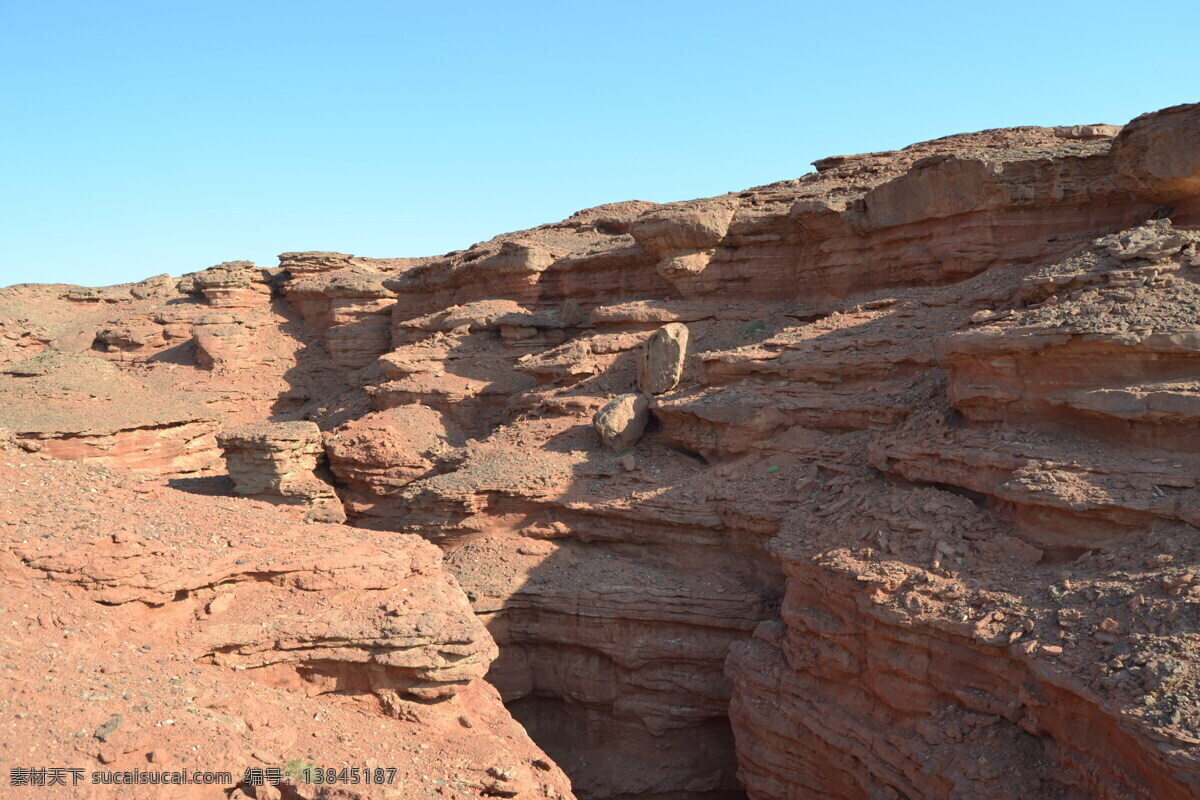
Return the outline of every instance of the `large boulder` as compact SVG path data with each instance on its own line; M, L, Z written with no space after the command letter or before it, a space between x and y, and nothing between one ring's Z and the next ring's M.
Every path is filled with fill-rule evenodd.
M593 424L603 447L612 451L619 451L627 448L636 443L643 433L649 420L649 402L642 394L628 393L617 397L610 401L594 415Z
M714 198L706 200L679 203L661 207L636 219L631 223L629 232L640 245L647 251L659 256L678 251L693 251L709 249L717 246L727 233L737 207L737 201L730 198Z
M645 393L655 395L669 391L677 386L683 374L689 338L689 329L683 323L670 323L659 329L645 344L642 350L638 374L638 387Z

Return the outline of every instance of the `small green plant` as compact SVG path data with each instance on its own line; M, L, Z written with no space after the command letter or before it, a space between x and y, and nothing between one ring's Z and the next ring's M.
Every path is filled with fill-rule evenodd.
M773 474L778 473L782 468L778 466L774 465L770 466L766 470L768 474Z
M287 760L283 767L284 776L296 783L324 783L323 775L316 773L316 766L311 762L302 758Z
M751 337L765 332L767 327L765 322L760 320L751 322L744 326L742 330L742 335L745 337Z

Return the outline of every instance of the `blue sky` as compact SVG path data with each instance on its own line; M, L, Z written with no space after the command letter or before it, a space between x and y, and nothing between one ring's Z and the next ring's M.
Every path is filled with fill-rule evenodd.
M177 275L226 260L249 259L267 267L285 250L328 249L380 257L442 253L508 231L564 218L580 208L627 199L668 201L716 194L804 174L816 157L892 148L956 132L1022 124L1120 123L1147 110L1200 99L1200 68L1190 43L1200 22L1200 4L1079 2L926 3L682 2L343 2L187 0L79 2L0 0L0 188L0 285L35 281L104 285L166 272Z

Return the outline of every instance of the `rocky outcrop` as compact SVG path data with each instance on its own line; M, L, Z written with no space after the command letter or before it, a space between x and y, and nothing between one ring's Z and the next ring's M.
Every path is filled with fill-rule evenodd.
M440 413L424 405L410 404L368 414L336 428L325 436L324 445L331 471L336 476L346 510L357 525L389 528L404 511L396 493L411 482L435 473L441 460L452 453L451 435Z
M1141 716L1101 699L1128 665L1150 673L1161 669L1162 661L1133 657L1117 668L1105 667L1096 691L1077 678L1066 677L1063 661L1077 662L1053 635L1063 629L1051 622L1040 631L1033 619L1006 604L996 611L986 597L922 571L910 572L860 562L841 571L830 570L828 560L817 567L789 567L789 591L781 623L764 623L751 641L733 646L728 669L735 686L732 710L743 780L752 797L788 797L799 791L828 796L1011 797L1192 797L1190 740L1149 735L1141 725L1127 723ZM955 598L970 611L958 619L940 617L937 596ZM1081 624L1083 636L1109 620L1103 613Z
M138 300L155 299L161 300L172 297L177 292L177 282L165 273L138 282L105 287L85 287L75 286L65 287L60 296L71 303L88 304L122 304Z
M332 486L317 475L316 470L324 454L321 431L315 423L298 421L294 422L266 422L250 423L218 434L217 441L223 453L227 470L238 494L259 497L276 497L303 503L310 507L308 518L325 522L343 522L346 515Z
M254 360L255 350L251 327L246 317L233 314L211 314L198 318L195 322L192 330L197 350L197 362L203 367L213 369L241 367Z
M244 260L217 265L169 282L170 292L165 285L147 289L140 284L131 285L130 295L119 302L130 307L123 315L109 317L95 326L77 328L52 339L51 349L61 352L95 352L112 361L145 364L160 361L179 363L193 362L206 369L221 371L266 364L275 358L271 341L274 330L283 320L272 313L271 274ZM170 299L166 304L140 303L136 300ZM79 294L68 293L75 303Z
M219 308L260 308L269 305L271 290L266 273L248 261L235 261L217 265L191 275L190 289L202 294L208 305Z
M738 203L727 199L715 199L684 204L677 204L639 216L630 226L630 234L644 250L659 258L656 271L684 296L690 296L694 282L706 269L716 253L716 249L727 234Z
M0 575L0 609L16 635L6 643L0 709L27 729L20 739L0 740L0 752L15 769L27 765L30 748L42 757L84 768L82 784L68 791L98 798L158 798L163 786L89 784L91 771L228 772L227 784L190 786L188 797L266 796L316 798L331 787L303 779L302 770L355 764L375 779L338 782L338 796L365 800L425 786L484 796L570 798L569 781L508 715L495 692L480 679L497 650L454 581L441 569L438 549L413 536L375 535L341 526L299 526L286 510L247 500L221 503L77 465L48 463L6 450L0 453L0 482L38 488L0 503ZM246 768L277 773L278 788L248 783Z
M1185 344L1153 304L1190 309L1188 272L1191 217L1128 228L1161 212L1120 177L1112 128L991 130L889 153L825 160L814 176L704 203L648 208L627 217L580 217L520 235L523 248L538 237L572 252L473 296L494 243L422 265L395 279L398 348L384 360L402 386L383 384L374 396L451 411L465 380L501 386L509 369L537 379L490 403L487 442L404 484L395 496L393 525L447 543L454 568L502 645L492 676L521 720L558 753L587 797L683 794L693 797L733 792L731 760L718 754L735 737L741 781L751 796L909 797L1178 794L1186 784L1152 776L1194 769L1193 754L1156 762L1161 717L1112 716L1111 688L1133 686L1121 670L1146 670L1175 645L1148 642L1129 659L1109 639L1133 624L1090 606L1072 628L1059 625L1053 592L1071 562L1071 597L1105 597L1105 578L1125 548L1161 525L1187 525L1186 466L1150 465L1160 446L1126 426L1087 425L1086 414L1064 410L1076 393L1157 376L1177 385L1137 391L1161 404L1192 370ZM686 324L696 355L676 346L652 410L657 425L610 456L574 428L612 398L647 386L640 344L664 323ZM570 297L583 313L552 340L534 326L504 339L488 308L504 298L535 318ZM1131 293L1112 313L1131 317L1106 345L1089 290ZM1034 360L1062 345L1076 318L1089 324L1082 346L1032 373ZM1125 665L1086 675L1096 647L1115 647ZM695 578L711 573L736 575L737 589L705 590ZM689 677L667 673L655 645L665 640ZM599 599L609 570L618 576L620 602ZM1127 447L1137 440L1146 454L1100 456L1094 447ZM697 605L680 610L663 587L676 587ZM736 624L713 636L712 608ZM876 575L891 575L902 587L876 591ZM688 686L684 703L667 687ZM638 759L653 751L658 771ZM927 763L946 767L930 781Z
M340 269L330 272L329 261L310 258L321 254L282 254L281 264L293 277L283 285L290 305L297 309L308 326L321 332L329 358L338 367L357 368L367 365L391 349L391 308L395 300L392 292L383 286L385 275Z
M1192 735L1164 729L1153 719L1176 715L1168 697L1180 678L1162 669L1173 651L1158 620L1173 605L1161 595L1167 557L1144 560L1144 548L1111 548L1094 562L1079 559L1067 569L1047 567L1044 552L1008 535L1003 516L947 491L896 486L850 470L809 494L810 507L789 519L777 548L788 584L780 621L761 624L752 640L733 646L727 667L734 686L732 711L743 780L752 796L784 797L798 791L836 796L1009 797L1189 797L1196 789ZM1110 571L1133 560L1149 571L1114 587ZM1160 539L1151 548L1171 549Z
M1198 206L1195 135L1198 105L1145 115L1126 126L1025 127L951 136L896 151L820 159L810 175L704 201L610 204L438 257L384 260L329 253L290 253L264 278L280 295L259 310L209 307L242 292L216 274L181 282L174 324L194 326L198 358L230 367L202 371L170 345L153 307L126 288L58 301L88 315L86 327L57 329L59 313L29 316L4 353L76 344L176 396L204 385L206 408L269 422L223 439L239 490L342 500L353 525L310 528L329 538L327 571L307 566L312 547L278 532L304 563L232 548L245 563L215 557L185 582L139 566L131 589L120 568L142 563L124 550L111 562L21 552L21 563L118 604L173 604L202 591L205 618L238 611L237 625L185 637L192 658L322 698L347 691L402 721L421 716L417 701L495 703L477 681L492 655L475 620L456 611L428 622L374 601L410 583L439 612L456 609L453 584L399 541L416 532L443 548L447 566L499 648L486 679L589 800L774 800L778 798L1190 798L1200 782L1200 696L1195 689L1200 507L1196 487ZM543 791L533 759L489 770L480 792ZM282 504L272 512L298 520L304 511ZM261 355L261 370L233 369ZM295 594L327 586L333 597Z
M1115 443L1174 451L1188 448L1192 442L1190 419L1194 414L1190 385L1197 365L1196 284L1190 278L1198 234L1161 221L1098 239L1091 248L1047 269L1023 286L1021 295L1042 301L1035 307L977 316L971 330L956 333L947 339L945 361L950 377L950 397L956 408L973 420L1025 424L1046 429L1074 429Z
M260 329L277 326L280 321L271 315L272 287L269 273L246 261L224 263L190 275L185 288L202 296L208 306L224 310L217 313L208 313L195 317L192 326L198 365L204 368L221 371L257 366L272 360Z
M379 359L378 364L385 380L366 389L380 410L414 404L424 405L436 410L460 430L480 436L511 415L521 402L522 395L536 385L536 379L512 368L521 357L544 347L547 342L529 338L505 338L501 330L501 318L507 322L532 322L527 314L515 318L506 312L492 316L481 312L478 325L464 322L447 331L441 329L452 321L457 321L457 316L439 322L416 319L405 323L405 343ZM434 332L423 329L426 324L436 326Z
M7 365L0 372L0 423L25 450L53 458L106 466L119 466L147 474L187 473L211 467L219 459L214 436L217 422L212 414L192 403L167 396L121 373L114 365L84 356L52 353Z
M89 423L124 417L137 423L181 407L196 416L212 421L204 433L280 413L295 419L310 394L309 385L324 380L330 368L298 364L298 354L314 343L283 300L267 295L264 282L252 294L255 307L213 308L196 285L197 276L206 284L205 272L223 272L223 267L174 279L157 278L137 284L85 291L77 287L23 285L0 289L0 319L11 320L10 328L0 328L0 364L27 360L33 356L65 356L112 362L114 380L134 386L129 403L121 402L110 414L106 398L123 398L122 391L108 392L103 385L108 378L96 374L96 388L81 380L74 388L48 389L52 398L58 390L79 415L77 421L63 420L62 434L94 427ZM84 438L73 437L65 457L102 457L105 464L140 468L153 441L141 433L133 447L111 447L107 441L96 441L99 453L78 450ZM43 411L53 416L57 400L39 405L31 395L28 406L34 416ZM248 280L274 282L267 271L238 268L237 273L250 273ZM203 466L220 461L211 437L203 445L210 453ZM202 467L196 459L184 459L179 471L194 471ZM86 295L101 299L87 301L70 298ZM154 471L174 472L166 463ZM14 338L5 338L2 330L11 330Z
M1181 203L1193 209L1200 191L1200 137L1195 128L1196 104L1177 106L1140 116L1124 127L1114 144L1114 157L1120 184L1137 195L1157 203Z
M282 253L278 256L280 267L294 278L305 277L321 273L340 270L351 267L358 261L353 255L327 251L307 251L305 252L290 252Z

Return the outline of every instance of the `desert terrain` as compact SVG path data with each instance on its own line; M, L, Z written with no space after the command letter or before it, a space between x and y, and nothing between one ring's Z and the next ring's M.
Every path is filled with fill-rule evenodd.
M721 196L676 203L617 202L438 256L371 258L335 252L285 252L269 266L240 261L103 288L27 283L0 289L0 764L5 796L104 798L749 800L1185 800L1200 792L1200 104L1152 111L1122 126L1022 127L953 135L894 151L822 158L808 175ZM92 772L228 771L231 782L164 786L91 783ZM85 779L48 786L47 767L80 769Z

